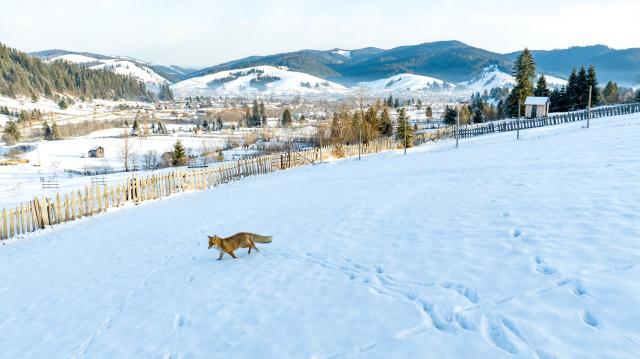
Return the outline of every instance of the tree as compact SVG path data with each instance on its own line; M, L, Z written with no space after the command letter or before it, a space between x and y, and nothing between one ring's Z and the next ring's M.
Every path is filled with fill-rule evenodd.
M131 135L136 136L139 134L140 130L140 125L138 120L138 116L136 116L132 125Z
M549 97L550 95L550 91L547 84L546 77L543 75L541 75L538 80L536 86L534 90L534 96L543 97Z
M305 114L302 114L299 120L300 123L305 123L306 119L304 115Z
M589 87L587 78L587 74L586 70L584 66L582 66L579 71L577 77L577 89L576 96L574 104L574 108L583 109L587 107L588 103L588 87Z
M507 99L507 111L510 116L517 116L519 112L522 112L525 100L529 96L533 95L533 82L535 78L536 68L535 62L531 53L526 47L523 52L518 57L514 65L513 72L516 82L516 84Z
M433 112L431 106L427 106L426 111L425 109L425 114L427 118L427 119L431 119L433 116Z
M635 100L636 102L640 102L640 88L636 93Z
M413 146L414 140L414 128L410 125L408 115L407 117L405 109L400 109L398 112L398 118L396 130L396 138L402 142L404 148L409 148Z
M185 149L180 140L181 139L177 139L176 143L174 145L173 157L175 166L179 166L183 165L187 162L187 158L186 154Z
M65 98L64 97L60 99L58 103L59 108L64 110L68 108L68 104Z
M566 97L563 102L564 102L566 106L566 110L574 110L575 106L579 99L579 93L580 91L578 83L578 76L577 69L573 68L568 80L568 82L565 91L565 95Z
M6 124L4 129L2 138L5 142L8 145L12 145L16 143L14 142L20 141L21 137L21 134L19 129L17 125L14 121L9 120Z
M383 135L386 136L391 136L393 133L393 128L391 119L387 105L386 107L385 105L380 116L379 121L378 131Z
M388 98L386 103L388 107L393 107L394 103L394 101L392 95L389 95L389 98Z
M600 104L600 100L601 96L600 89L595 68L593 65L590 65L588 69L587 76L587 82L588 86L591 86L592 91L592 95L591 100L592 106L597 106Z
M162 101L173 101L174 97L170 87L168 84L161 84L159 88L158 99Z
M618 102L619 90L617 83L613 82L614 81L609 81L605 87L603 91L603 98L606 104L613 104Z
M481 107L474 107L473 110L471 117L471 121L474 123L480 123L484 122L484 115Z
M281 125L284 127L288 127L292 124L292 120L291 111L287 108L286 108L283 113L281 121Z
M459 111L460 124L470 124L472 112L469 106L462 106Z
M443 121L446 125L455 125L457 120L458 113L456 109L448 106L445 107Z
M400 103L398 98L396 98L393 103L393 107L395 108L399 108L400 107Z
M43 137L45 140L49 141L53 139L52 134L51 128L48 124L46 120L45 120L42 125L42 129Z
M61 140L62 138L61 133L60 135L59 129L56 122L53 122L51 129L51 136L52 140Z
M262 127L267 125L267 118L266 113L265 106L263 101L261 101L259 107L259 115Z
M120 151L121 158L123 161L125 170L127 173L130 169L130 165L133 159L133 146L130 140L129 131L124 130L121 135L122 141Z

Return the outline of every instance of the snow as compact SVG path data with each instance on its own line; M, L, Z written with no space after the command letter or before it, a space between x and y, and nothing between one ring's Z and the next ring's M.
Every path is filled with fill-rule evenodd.
M362 82L358 84L358 87L370 91L374 91L380 93L390 92L395 93L407 92L428 91L434 90L437 91L441 91L446 83L444 81L431 77L405 73L382 79L369 82ZM446 84L452 88L456 86L451 84L450 84Z
M172 89L175 96L182 97L202 95L207 96L240 96L249 94L294 96L301 95L311 96L316 95L345 95L349 90L343 86L308 74L291 71L284 67L260 66L242 69L225 71L189 79L172 85ZM279 80L265 84L265 88L261 90L251 85L251 80L255 80L259 77L267 76L278 77ZM211 82L215 80L229 79L233 79L214 87L210 86ZM301 85L309 83L311 87Z
M158 85L167 83L166 79L161 76L151 69L145 66L142 66L130 59L120 58L98 59L83 55L75 54L66 54L46 60L50 62L60 60L81 64L89 64L89 68L94 69L107 69L115 73L128 76L131 76L143 82L152 89L157 91Z
M549 102L549 97L540 97L530 96L526 98L525 105L530 105L543 106L548 104Z
M481 93L485 90L489 91L493 88L512 87L515 83L515 78L509 74L505 73L498 69L496 65L490 66L483 69L480 75L469 81L463 82L459 84L459 88L476 93L477 92Z
M520 142L510 132L463 140L456 151L451 140L416 148L403 157L400 151L306 167L245 179L203 192L185 194L116 210L109 213L52 228L0 247L0 350L7 357L230 357L238 358L335 357L391 358L424 357L544 358L587 357L637 358L640 340L640 226L640 162L637 139L640 135L640 115L592 120L590 130L580 123L522 131ZM240 230L275 236L272 244L259 244L260 254L238 252L240 259L216 261L217 252L206 249L206 235L229 235Z
M343 50L337 49L333 51L333 53L344 57L348 59L351 58L351 51L347 50Z

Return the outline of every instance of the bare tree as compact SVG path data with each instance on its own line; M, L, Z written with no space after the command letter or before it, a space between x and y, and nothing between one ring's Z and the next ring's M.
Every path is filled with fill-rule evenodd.
M124 130L121 135L122 141L121 145L120 150L121 159L123 160L124 164L125 171L129 172L131 164L133 166L133 145L130 140L130 136L127 130Z
M146 153L145 153L143 157L145 169L149 170L153 170L157 169L158 165L158 155L157 151L153 150L150 150Z

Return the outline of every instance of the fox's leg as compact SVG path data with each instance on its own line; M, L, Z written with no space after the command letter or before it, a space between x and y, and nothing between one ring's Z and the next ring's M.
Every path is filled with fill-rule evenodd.
M252 253L251 252L251 249L254 247L250 246L249 247L248 254Z
M218 260L221 260L223 258L224 252L222 251L221 250L219 256Z
M250 241L252 242L250 242L252 246L256 251L256 252L260 252L259 251L253 240Z
M237 257L234 253L233 251L229 251L228 254L230 255L235 259L237 259Z

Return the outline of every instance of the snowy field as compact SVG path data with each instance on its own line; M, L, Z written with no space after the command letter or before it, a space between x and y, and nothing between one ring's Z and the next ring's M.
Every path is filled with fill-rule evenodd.
M453 358L637 358L640 351L640 167L640 115L593 120L589 131L580 123L523 131L518 143L513 132L462 140L459 151L448 141L414 149L406 157L396 152L300 168L251 178L209 190L123 208L107 214L60 226L0 247L0 354L12 358L68 357L265 358L405 358L416 357ZM238 252L240 259L216 261L217 251L206 249L206 234L229 235L242 230L275 236L273 244L259 244L260 254Z

